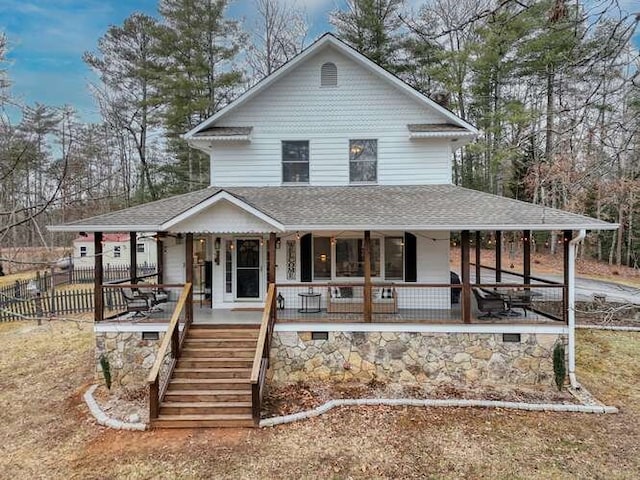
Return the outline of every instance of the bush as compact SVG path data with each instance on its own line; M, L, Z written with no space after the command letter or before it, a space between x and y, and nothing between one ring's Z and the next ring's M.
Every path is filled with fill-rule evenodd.
M557 343L554 349L553 354L553 365L555 378L555 382L557 386L559 391L561 391L563 387L566 375L565 352L564 344L560 343Z
M112 384L111 380L111 376L109 360L108 359L105 355L101 355L100 359L100 363L106 386L110 391L110 389Z

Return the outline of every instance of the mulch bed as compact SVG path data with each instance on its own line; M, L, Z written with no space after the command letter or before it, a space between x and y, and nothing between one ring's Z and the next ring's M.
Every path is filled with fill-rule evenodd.
M516 402L547 403L578 404L579 402L566 390L559 392L553 388L540 386L527 388L455 385L451 384L435 385L427 385L388 383L377 381L371 381L367 383L349 382L327 382L300 382L276 386L267 384L267 390L264 395L262 417L266 418L291 414L313 409L333 399L359 398L465 399L490 400Z
M100 385L94 392L94 397L97 403L107 416L121 421L135 423L141 422L144 423L149 423L149 414L146 388L136 389L123 387L108 389L104 385Z

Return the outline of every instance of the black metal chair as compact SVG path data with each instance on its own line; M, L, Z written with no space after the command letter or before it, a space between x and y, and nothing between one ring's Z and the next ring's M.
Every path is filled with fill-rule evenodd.
M497 318L497 316L493 314L505 311L505 302L502 297L484 292L474 287L473 292L476 301L478 310L485 313L477 317L478 319L485 318Z
M149 296L136 294L132 288L122 288L121 291L127 306L127 312L133 312L135 317L144 317L150 311L153 306L153 301Z

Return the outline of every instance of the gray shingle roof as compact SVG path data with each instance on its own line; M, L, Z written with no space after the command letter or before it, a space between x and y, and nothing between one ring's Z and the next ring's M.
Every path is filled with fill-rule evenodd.
M570 229L612 229L615 225L588 217L451 185L390 186L373 185L369 186L284 186L262 187L214 187L82 220L53 228L59 230L77 231L83 228L107 231L124 230L152 231L160 229L162 224L213 196L223 190L237 197L285 226L287 230L357 229L394 230L399 229L468 230L518 230L522 229L543 230Z
M440 124L428 123L430 124L408 124L407 127L410 132L418 132L422 133L431 132L467 132L468 130L460 126L448 123L444 123Z
M195 137L220 137L241 136L245 136L250 134L253 128L254 127L209 127L198 132L193 135Z

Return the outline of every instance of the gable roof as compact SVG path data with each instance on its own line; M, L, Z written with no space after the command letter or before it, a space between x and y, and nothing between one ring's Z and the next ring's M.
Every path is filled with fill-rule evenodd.
M170 231L174 223L204 210L221 199L233 199L233 203L272 225L275 231L374 230L441 230L512 230L601 230L616 229L617 225L585 216L451 185L423 185L407 186L367 185L363 186L294 186L209 188L50 228L55 231Z
M479 133L478 129L452 112L410 86L406 83L330 33L326 33L291 60L283 65L276 71L259 82L212 116L182 136L187 140L197 138L198 133L208 129L217 121L242 105L276 82L296 67L322 49L329 46L333 47L375 75L420 103L435 110L446 118L450 123L463 129L475 136Z

